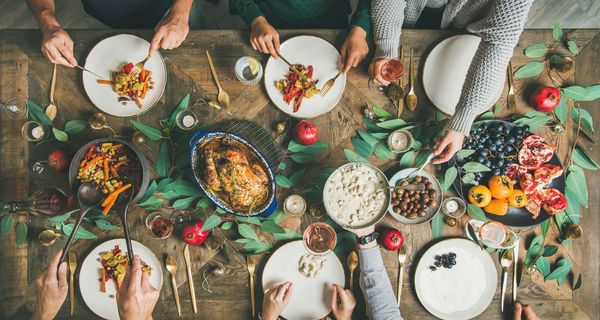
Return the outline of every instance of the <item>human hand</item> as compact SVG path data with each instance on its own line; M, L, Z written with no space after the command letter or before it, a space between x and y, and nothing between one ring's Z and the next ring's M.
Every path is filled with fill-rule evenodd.
M337 284L333 284L332 304L331 307L336 320L350 320L352 315L353 310L356 304L356 301L350 289L343 290L345 289Z
M280 42L279 35L276 29L271 26L268 22L263 16L258 16L252 23L251 27L250 42L254 50L256 50L266 54L271 54L274 58L278 58L278 54L280 49Z
M357 67L360 62L366 57L369 51L368 45L366 39L366 33L361 27L355 27L350 30L341 48L341 61L342 63L341 68L343 73L345 74L353 67Z
M53 27L45 28L41 31L43 36L41 50L50 62L56 63L70 67L74 67L78 65L73 53L73 42L69 35L59 26L55 26Z
M451 130L447 130L443 137L440 139L436 139L436 145L433 150L433 154L437 157L432 160L432 164L437 164L446 162L458 151L462 148L463 140L464 142L465 135L459 132Z
M178 14L172 12L162 19L155 28L155 33L151 41L148 56L151 56L154 52L160 48L168 50L179 47L186 38L189 31L188 19L188 15L184 14Z
M152 313L159 296L159 291L154 288L150 283L148 272L143 272L141 268L141 264L139 256L135 255L132 265L128 269L120 288L119 289L116 297L119 315L121 319L126 320L152 319Z
M66 298L68 289L67 277L67 263L63 262L59 267L59 262L62 251L61 249L54 257L50 263L45 273L36 279L36 283L38 298L38 306L32 318L33 319L38 320L53 319L60 309Z
M373 60L369 66L369 67L368 71L371 78L376 80L377 82L383 86L387 86L390 82L384 79L382 75L382 68L387 62L391 60L392 59L384 58L378 58Z
M265 320L276 320L286 307L288 304L291 297L293 286L292 282L285 282L272 289L266 291L263 298L262 319Z
M534 312L530 305L523 306L521 303L516 302L514 306L514 315L513 319L516 320L521 320L523 313L526 320L540 320L540 319Z

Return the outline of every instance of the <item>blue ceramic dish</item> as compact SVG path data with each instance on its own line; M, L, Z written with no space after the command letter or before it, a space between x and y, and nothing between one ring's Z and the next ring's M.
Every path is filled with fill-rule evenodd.
M231 133L219 132L199 131L190 139L191 159L191 165L196 181L210 200L220 208L231 214L242 216L255 216L268 217L277 209L276 190L277 188L275 183L274 172L260 152L250 143L242 137ZM210 141L218 138L226 138L234 140L241 143L250 149L260 161L262 165L266 170L269 180L269 195L268 199L263 206L252 212L239 212L233 209L209 188L206 184L198 169L201 160L200 148Z

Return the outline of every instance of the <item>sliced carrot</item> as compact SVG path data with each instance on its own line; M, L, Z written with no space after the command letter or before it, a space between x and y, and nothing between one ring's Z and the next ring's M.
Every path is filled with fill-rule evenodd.
M106 292L106 272L104 268L101 268L100 271L101 276L100 281L100 291L104 293Z
M145 99L146 93L147 95L148 87L147 82L144 82L144 84L141 96L142 99Z
M116 201L117 197L114 197L104 208L102 212L103 215L107 215L110 210L114 205Z
M97 163L103 159L104 158L99 156L95 158L94 158L88 163L85 166L83 170L84 172L95 166Z
M104 207L109 206L107 205L111 202L113 202L115 201L119 194L128 189L132 186L131 185L130 183L126 185L121 187L120 187L114 191L102 202L101 206Z
M87 162L88 161L87 159L83 159L81 163L80 164L80 168L83 168Z
M104 175L104 179L106 182L109 178L109 175L108 160L105 159L103 162Z
M135 104L139 107L137 108L142 109L142 105L140 101L138 96L136 94L135 100L134 98Z
M110 167L110 171L111 173L114 177L118 177L119 176L115 168L114 167Z
M111 80L106 80L98 79L97 82L99 84L113 84L113 81Z

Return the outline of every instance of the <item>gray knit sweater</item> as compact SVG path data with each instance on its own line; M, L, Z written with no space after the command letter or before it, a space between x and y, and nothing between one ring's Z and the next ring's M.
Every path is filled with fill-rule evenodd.
M487 108L486 102L490 100L496 88L504 83L505 71L524 26L533 0L450 0L444 10L440 28L466 28L469 32L479 35L482 39L469 68L455 113L448 122L447 128L468 135L472 124L476 117ZM402 25L413 28L428 0L372 0L371 11L373 33L376 46L375 57L397 57Z

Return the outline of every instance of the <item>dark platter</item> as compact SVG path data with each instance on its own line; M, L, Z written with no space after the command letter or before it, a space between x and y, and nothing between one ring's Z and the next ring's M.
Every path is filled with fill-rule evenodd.
M538 217L533 220L531 213L524 208L509 207L508 212L503 216L486 213L486 217L512 227L527 227L536 225L543 222L551 217L542 208ZM461 177L466 173L462 170L454 181L453 185L458 194L468 203L467 194L469 189L478 183L476 181L466 184L461 181ZM519 126L503 120L486 120L478 123L488 126L492 126L501 124L510 130ZM547 188L554 188L564 193L565 187L565 179L563 174L553 180ZM493 175L492 172L483 172L481 178L482 184L486 185L489 178ZM548 163L563 167L555 153ZM448 166L458 166L456 155L448 161ZM518 183L514 186L518 188Z

